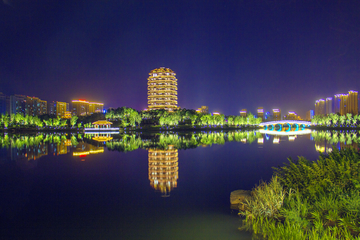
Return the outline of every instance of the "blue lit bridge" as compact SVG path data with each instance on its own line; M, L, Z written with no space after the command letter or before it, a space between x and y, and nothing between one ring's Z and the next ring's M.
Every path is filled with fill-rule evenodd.
M264 128L263 130L269 131L286 132L302 131L306 129L304 128L311 127L309 126L313 124L312 123L308 121L294 120L280 120L278 121L263 122L258 125Z

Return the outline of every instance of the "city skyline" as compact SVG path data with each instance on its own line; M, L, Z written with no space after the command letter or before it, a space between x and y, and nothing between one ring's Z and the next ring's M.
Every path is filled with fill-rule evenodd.
M147 108L147 79L149 70L163 66L171 68L178 76L178 107L196 109L200 106L209 106L210 113L215 111L229 115L238 115L242 107L255 114L260 105L266 112L278 107L284 113L295 110L302 118L308 110L314 108L314 100L331 95L337 92L346 92L350 89L359 90L360 48L357 39L360 32L354 25L359 19L360 3L356 1L340 2L334 1L320 2L266 1L229 1L225 3L221 1L172 1L165 4L139 1L128 2L110 1L105 2L39 1L32 3L23 3L15 0L2 2L0 6L1 35L0 68L0 91L7 95L24 94L45 99L49 102L76 99L95 99L109 107L125 106L140 110ZM166 15L156 12L171 12L171 18Z

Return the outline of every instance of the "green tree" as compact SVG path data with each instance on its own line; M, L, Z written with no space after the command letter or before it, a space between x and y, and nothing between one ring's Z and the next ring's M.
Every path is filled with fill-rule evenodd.
M70 120L70 123L73 128L76 124L78 119L78 117L76 116L72 116Z

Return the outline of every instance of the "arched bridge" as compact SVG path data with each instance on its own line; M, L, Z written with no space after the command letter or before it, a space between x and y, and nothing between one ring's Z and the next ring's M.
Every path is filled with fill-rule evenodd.
M313 124L312 123L308 121L292 120L280 120L278 121L263 122L258 125L264 127L264 130L273 131L277 131L279 132L284 131L286 132L303 130L307 127L308 127Z

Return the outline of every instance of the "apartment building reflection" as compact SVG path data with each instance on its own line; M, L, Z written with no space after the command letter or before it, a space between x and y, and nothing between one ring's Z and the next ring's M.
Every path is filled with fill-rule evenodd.
M178 150L171 145L170 144L167 150L149 149L148 153L148 157L149 171L148 169L150 185L157 191L161 191L162 197L166 197L170 196L171 190L177 187L178 173Z

